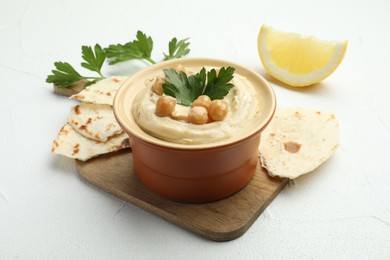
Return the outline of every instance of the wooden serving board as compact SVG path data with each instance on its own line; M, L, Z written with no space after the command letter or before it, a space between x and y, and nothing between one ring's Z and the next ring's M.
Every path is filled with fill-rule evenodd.
M81 177L101 189L160 217L210 240L219 241L226 241L235 239L243 235L274 198L287 183L288 179L275 178L269 177L263 169L259 166L254 177L246 187L230 197L210 203L194 204L174 202L163 198L147 190L139 181L134 173L132 153L130 149L126 149L118 152L100 156L94 159L84 162L76 160L76 167Z

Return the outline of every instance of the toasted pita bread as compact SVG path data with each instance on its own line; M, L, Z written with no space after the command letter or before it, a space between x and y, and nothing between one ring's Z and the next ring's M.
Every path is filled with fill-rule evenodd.
M114 76L109 78L98 81L92 85L87 87L79 93L71 96L70 98L76 100L93 103L98 104L103 104L112 105L116 93L119 88L124 82L128 77L122 76Z
M68 117L68 123L78 132L87 138L103 142L107 141L108 138L114 135L121 133L122 131L114 116L112 108L110 105L95 104L89 103L82 103L72 108L70 113Z
M320 165L330 157L336 149L338 145L338 136L339 124L334 114L322 111L297 108L286 108L277 110L271 122L262 133L259 149L262 166L265 167L270 175L275 176L286 177L292 179L312 171Z
M59 154L67 157L85 161L89 159L97 156L103 154L120 150L125 148L130 147L128 136L124 133L114 136L108 139L107 142L100 142L89 139L80 134L76 131L67 123L60 131L57 137L53 142L52 149L51 148L52 153Z

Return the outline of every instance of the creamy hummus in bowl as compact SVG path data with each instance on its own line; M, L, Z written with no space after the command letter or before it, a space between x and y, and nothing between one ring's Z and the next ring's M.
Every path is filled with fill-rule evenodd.
M184 118L189 111L190 107L182 105L177 105L174 112L174 118L158 116L154 113L157 101L160 96L153 91L152 86L155 80L145 81L145 90L140 92L135 100L132 112L136 123L146 132L153 136L170 142L182 144L200 144L202 145L225 140L237 136L244 132L261 114L259 100L252 82L242 75L237 74L230 82L235 85L223 99L228 106L228 113L224 120L201 125L190 124L185 121L175 118ZM186 70L192 75L203 67L190 67L195 71ZM163 71L158 77L163 77Z
M228 61L200 58L186 58L159 63L147 68L130 77L117 92L113 107L116 119L129 136L133 154L135 171L141 182L152 191L166 198L186 202L205 202L220 199L237 192L249 182L255 172L258 161L257 151L260 140L260 133L270 121L275 111L276 103L274 92L265 80L258 74L240 65ZM213 69L218 70L223 67L231 66L235 69L234 76L230 82L234 85L223 99L227 106L228 112L223 120L209 122L205 124L196 124L188 123L185 119L191 107L177 104L172 116L159 116L155 114L157 100L160 96L153 91L152 85L156 77L164 77L163 69L169 69L179 65L183 66L189 74L194 74L204 67L208 70Z

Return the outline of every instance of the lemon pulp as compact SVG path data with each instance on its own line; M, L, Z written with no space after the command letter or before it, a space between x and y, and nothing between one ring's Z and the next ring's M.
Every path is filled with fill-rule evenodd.
M267 25L263 25L258 36L258 50L261 61L264 67L272 76L281 81L292 86L305 86L313 84L322 80L334 72L343 58L347 47L347 41L325 41L312 36L305 36L294 33L284 32L278 31Z

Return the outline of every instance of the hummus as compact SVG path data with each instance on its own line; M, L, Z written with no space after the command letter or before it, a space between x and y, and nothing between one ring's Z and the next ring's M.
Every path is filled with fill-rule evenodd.
M223 121L217 121L201 125L192 124L178 119L188 114L190 107L183 106L179 104L176 105L174 115L175 119L168 116L164 117L160 117L155 114L156 103L159 97L152 89L153 81L148 81L145 83L146 87L145 91L141 91L135 101L132 112L136 122L144 131L153 136L171 142L183 144L206 144L226 139L239 134L247 127L254 118L258 117L260 113L258 100L256 97L256 92L252 83L244 77L235 72L233 79L230 82L235 85L223 99L228 104L228 112Z

